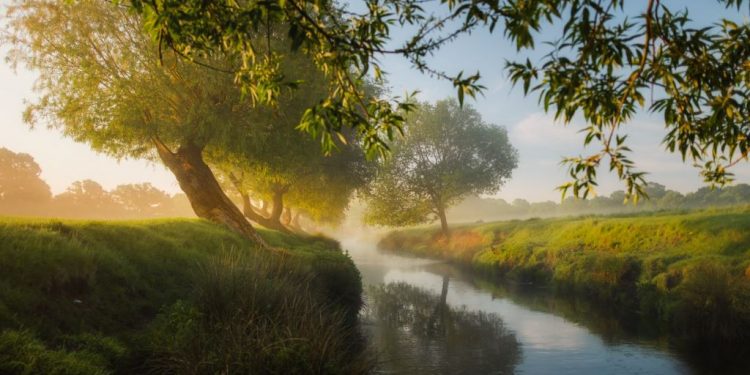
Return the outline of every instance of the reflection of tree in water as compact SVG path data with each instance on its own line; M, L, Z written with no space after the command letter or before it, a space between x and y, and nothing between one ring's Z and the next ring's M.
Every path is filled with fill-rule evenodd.
M372 340L378 349L383 371L413 374L427 373L466 374L501 374L512 373L521 356L520 346L514 334L508 331L499 316L482 312L468 311L464 308L453 308L446 304L449 279L445 276L441 295L436 295L404 283L394 283L383 286L370 287L368 291L368 306L365 311L365 319L374 325Z

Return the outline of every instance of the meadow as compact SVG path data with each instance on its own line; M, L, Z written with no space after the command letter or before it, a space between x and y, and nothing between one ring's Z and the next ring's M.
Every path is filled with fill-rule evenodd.
M720 342L724 343L747 342L750 324L750 207L674 213L659 213L630 216L609 216L520 220L456 226L446 238L435 228L418 228L390 232L379 244L382 249L444 259L469 267L477 273L488 274L503 282L549 287L560 293L569 293L633 312L641 318L655 320L672 334L687 340L704 343Z
M261 250L240 236L207 221L183 219L109 222L18 219L0 219L0 373L6 374L219 373L360 373L368 371L372 362L364 350L356 322L361 303L361 284L358 271L336 242L322 237L302 237L261 230L262 237L278 250L272 252Z

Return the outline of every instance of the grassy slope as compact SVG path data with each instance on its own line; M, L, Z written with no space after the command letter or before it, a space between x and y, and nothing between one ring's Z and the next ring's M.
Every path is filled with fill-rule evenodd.
M605 301L637 309L643 314L660 318L676 331L697 339L747 340L750 324L750 209L743 208L672 215L664 214L627 217L608 217L536 220L501 222L459 227L455 229L450 239L441 238L434 229L420 229L391 232L380 244L382 248L445 258L521 281L553 285L562 290L572 291Z
M106 222L0 219L0 373L110 373L114 372L211 373L229 369L235 373L258 372L284 373L305 372L356 372L357 360L346 352L353 334L352 325L360 305L361 285L358 272L349 258L343 255L334 241L321 238L300 238L269 231L261 233L271 244L286 249L278 254L259 251L236 235L208 222L193 220L173 220Z

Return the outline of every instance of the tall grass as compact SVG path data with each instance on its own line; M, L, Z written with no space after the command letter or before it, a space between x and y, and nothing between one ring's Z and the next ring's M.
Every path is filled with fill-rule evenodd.
M603 217L535 220L502 222L456 228L449 239L443 238L435 229L420 229L392 232L379 243L383 248L448 259L471 266L478 270L525 283L551 285L560 291L570 292L638 311L641 315L658 319L668 325L674 333L699 341L747 341L750 336L750 209L741 208L676 214L640 215L633 217Z
M261 251L234 234L207 222L195 220L165 220L134 222L98 222L0 219L0 373L19 374L46 373L74 374L113 373L205 374L214 373L362 373L369 368L371 361L356 344L360 337L355 321L361 303L359 274L350 259L342 253L335 242L322 238L301 238L268 231L262 233L268 242L285 250L275 253Z

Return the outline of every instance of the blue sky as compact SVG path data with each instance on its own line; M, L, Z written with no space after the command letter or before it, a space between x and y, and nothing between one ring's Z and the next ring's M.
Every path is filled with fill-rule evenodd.
M477 108L487 121L507 128L511 141L519 151L520 162L511 179L497 196L508 200L523 198L533 201L560 199L554 188L566 180L565 169L558 164L562 157L586 153L581 146L581 136L575 132L583 125L575 122L566 126L556 123L537 106L536 97L524 97L520 88L512 88L503 71L504 60L517 57L515 49L497 31L495 35L477 33L460 39L431 58L433 65L453 73L464 69L468 74L480 70L486 90L483 96L468 102ZM150 181L159 188L176 193L180 189L171 175L163 166L138 160L117 161L95 153L84 144L77 144L56 131L42 128L30 129L21 120L25 99L33 99L34 72L19 70L16 75L4 61L0 66L0 119L0 146L33 155L42 168L44 177L56 193L62 191L73 181L88 178L98 181L108 189L122 183ZM662 183L673 189L684 192L695 190L703 185L696 169L683 163L678 155L668 154L660 143L665 133L660 117L642 113L624 128L631 136L630 143L635 152L633 158L641 169L648 172L650 180ZM420 90L420 100L434 101L455 95L450 83L438 81L414 71L402 60L392 57L381 60L394 94L401 94L407 91ZM662 1L667 5L688 6L697 22L710 23L722 16L748 22L748 9L744 6L741 12L725 10L714 1L706 0ZM614 177L602 170L600 194L607 194L622 187ZM750 182L750 164L744 163L734 169L738 182ZM555 30L546 27L540 35L540 39L551 39ZM644 6L645 1L630 1L633 5ZM634 15L639 12L638 7L628 8Z

